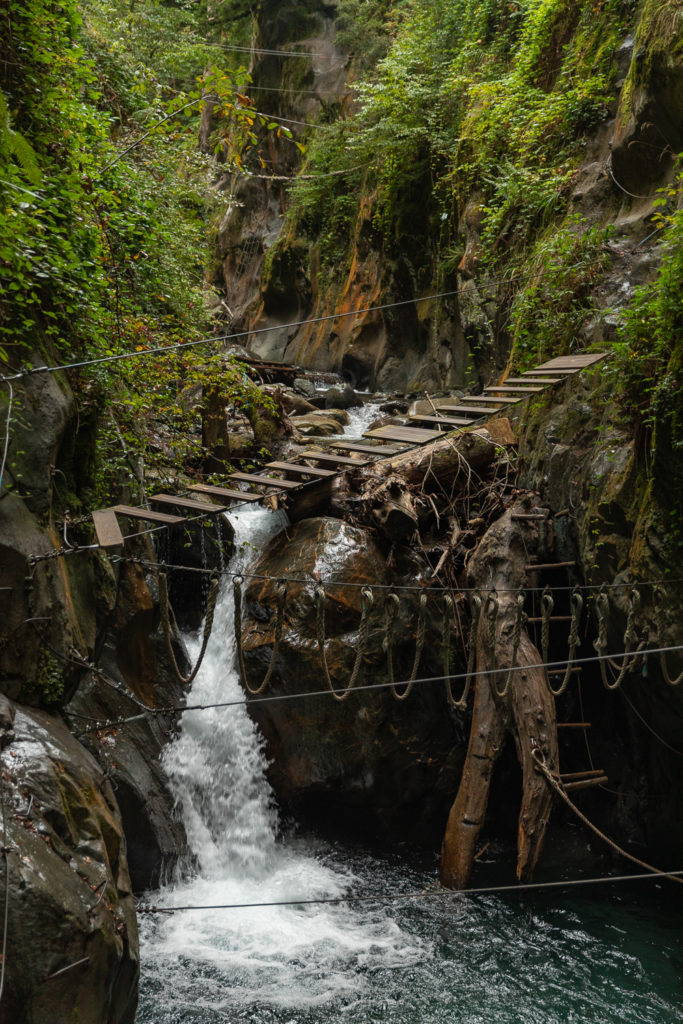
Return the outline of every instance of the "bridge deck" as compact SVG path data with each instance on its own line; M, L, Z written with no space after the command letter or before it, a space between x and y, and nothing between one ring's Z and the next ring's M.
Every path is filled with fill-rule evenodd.
M366 431L363 440L339 440L320 451L308 448L293 455L294 461L273 461L262 466L263 473L234 472L225 478L224 484L191 484L185 489L193 494L219 499L220 504L189 497L166 494L151 495L150 502L199 514L219 513L236 504L260 501L267 496L286 491L296 495L299 503L308 501L337 475L375 460L381 460L444 437L443 430L422 428L396 423ZM481 395L467 395L463 402L452 398L434 400L431 412L412 414L408 420L436 424L448 430L455 427L466 428L490 419L510 405L522 402L605 358L606 353L582 353L554 358L500 384L489 384ZM118 522L119 516L170 526L186 522L188 517L121 504L93 511L92 516L98 543L105 550L119 549L126 543ZM262 488L259 493L243 491L229 485L233 482L249 484ZM272 369L288 373L286 364L273 364ZM264 475L267 471L300 478L293 480L283 476ZM313 467L306 462L316 462L324 466ZM358 453L361 459L342 453ZM491 427L504 421L493 419ZM533 566L536 572L544 567Z

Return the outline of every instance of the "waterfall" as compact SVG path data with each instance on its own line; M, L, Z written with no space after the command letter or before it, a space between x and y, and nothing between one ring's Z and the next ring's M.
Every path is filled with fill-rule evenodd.
M364 965L403 966L424 955L425 942L406 936L383 908L338 905L294 906L227 910L187 910L142 919L141 932L143 991L139 1023L166 1020L214 1021L230 1011L230 1020L242 1019L234 1014L255 1005L299 1008L359 998L365 986ZM279 841L277 812L266 776L267 764L261 738L243 705L184 713L178 738L165 750L164 761L194 856L194 867L149 897L156 906L165 908L312 899L340 896L355 888L353 873L298 840ZM188 702L205 704L244 699L235 664L232 585L227 576L218 599L212 636ZM284 526L282 514L254 507L230 515L235 531L235 552L230 569L243 572L269 539ZM196 656L200 640L188 637L190 656Z

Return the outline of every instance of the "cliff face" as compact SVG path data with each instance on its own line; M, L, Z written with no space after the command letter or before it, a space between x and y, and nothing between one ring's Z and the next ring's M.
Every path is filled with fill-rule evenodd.
M613 352L603 366L543 401L533 400L518 423L521 484L536 490L555 517L556 557L576 563L576 577L591 586L608 585L610 649L623 649L631 581L663 580L661 589L643 587L637 630L654 645L678 643L682 608L677 590L665 581L680 574L681 439L680 192L676 155L682 149L683 25L680 3L567 3L551 0L526 5L451 3L359 4L346 0L320 7L303 26L269 18L269 4L261 5L255 45L318 53L309 59L274 57L253 65L254 95L276 115L323 126L291 125L308 149L301 160L286 141L271 149L272 169L292 182L233 179L232 188L244 205L231 210L221 226L222 273L239 327L280 327L253 339L253 350L266 357L341 371L357 386L380 390L473 388L556 355L591 347ZM599 673L588 674L582 697L594 725L591 756L610 767L613 797L589 796L604 824L643 842L680 849L681 835L667 823L679 817L678 765L683 747L683 708L679 691L667 685L658 662L651 658L640 679L631 678L617 695L604 690ZM443 292L448 297L298 326L294 322ZM582 643L585 656L592 654L593 618ZM583 718L576 696L566 713ZM348 12L356 18L356 34L348 32ZM670 672L675 676L681 662L672 654ZM327 54L336 70L323 74ZM259 84L285 91L258 93Z
M273 331L253 340L254 350L265 356L345 372L355 382L380 390L476 385L503 369L512 350L518 363L539 351L544 357L578 346L616 340L616 328L637 286L652 279L661 258L651 231L657 188L673 180L680 127L681 57L678 5L611 3L594 10L590 4L540 3L511 15L505 6L414 4L385 22L384 59L368 57L373 40L348 33L348 18L363 19L368 6L387 18L386 5L346 3L325 5L298 22L261 4L255 46L315 53L310 58L268 57L253 61L253 95L259 108L306 124L288 124L308 148L297 182L237 178L232 181L233 203L220 226L218 248L228 303L240 326L259 328L443 292L449 297L395 309ZM300 158L291 141L273 144L264 175L293 176ZM555 323L545 321L542 305L555 307Z

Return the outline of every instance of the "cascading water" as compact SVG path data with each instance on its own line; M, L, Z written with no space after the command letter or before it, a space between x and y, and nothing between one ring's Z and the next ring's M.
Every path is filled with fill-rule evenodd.
M244 910L182 911L143 922L141 939L146 976L141 1021L210 1020L229 1009L233 1014L257 1004L301 1007L359 994L359 979L354 969L370 958L386 966L413 961L422 955L425 943L403 935L399 927L379 911L360 917L344 906L288 907ZM261 740L243 705L184 714L179 738L168 747L163 761L176 795L197 867L152 896L156 906L167 907L301 900L343 895L354 881L350 872L331 868L297 843L277 843L277 815L265 774L266 764ZM219 596L212 635L201 670L192 688L192 703L210 703L243 699L235 664L232 587L227 583ZM254 508L233 514L236 554L231 567L242 572L257 550L284 525L280 514ZM199 644L190 637L188 647L194 656Z
M635 893L616 887L594 900L581 889L569 896L555 892L538 896L429 899L383 904L292 906L180 911L141 918L142 981L137 1024L208 1024L227 1020L237 1024L360 1024L521 1024L674 1024L680 1020L682 962L680 911L664 903L653 882ZM266 777L263 744L243 705L183 714L180 737L166 749L165 764L180 805L195 863L179 878L148 897L158 908L273 902L420 890L434 879L434 861L418 865L398 856L384 859L351 848L334 849L277 836L277 815ZM242 700L234 662L232 591L228 582L219 599L212 638L192 691L192 703ZM253 555L284 523L276 513L252 508L232 515L237 553L231 568L244 572ZM189 640L190 654L196 654L198 641Z

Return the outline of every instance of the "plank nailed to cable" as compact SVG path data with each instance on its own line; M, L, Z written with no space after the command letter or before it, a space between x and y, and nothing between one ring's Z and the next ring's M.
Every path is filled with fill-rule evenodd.
M149 511L147 509L125 505L117 505L113 507L113 511L119 514L138 520L154 522L161 524L170 525L178 524L184 522L186 517L167 514L167 513Z
M409 417L411 421L427 422L449 426L469 426L477 419L486 417L490 411L481 409L477 410L476 414L467 418L444 415L422 414L414 414Z
M334 470L310 467L310 466L285 462L273 461L275 462L265 463L264 469L271 469L289 473L296 476L301 476L326 477L336 475Z
M477 405L455 404L447 406L438 406L436 411L440 414L443 413L447 414L454 412L468 414L470 413L479 417L486 415L490 415L494 412L502 408L502 405L497 404L492 408L483 408ZM423 418L422 414L412 414L411 419Z
M380 458L383 458L399 454L407 449L405 445L400 447L382 444L365 444L358 442L339 441L332 444L331 448L367 454L371 454Z
M398 426L387 425L366 432L363 436L371 438L386 439L392 441L404 441L408 443L413 443L417 445L426 443L432 440L438 439L440 435L439 431L426 429Z
M106 549L111 549L123 546L124 540L115 512L111 509L92 511L92 517L98 542L101 548Z
M544 386L527 386L502 384L500 385L489 385L485 390L488 392L496 392L501 391L520 394L531 394L540 392L544 390Z
M212 495L221 498L233 499L239 502L248 502L259 501L262 496L258 494L253 494L215 485L197 484L189 486L189 490L193 492Z
M362 467L369 464L369 460L365 459L359 459L347 456L331 454L308 450L300 453L300 458L344 467Z
M196 512L216 513L222 511L226 506L213 503L205 502L190 498L185 498L162 493L151 496L150 500L156 503L173 507L177 507Z
M287 489L288 488L295 488L301 486L301 482L288 480L278 477L275 478L262 475L252 474L239 472L235 472L230 475L230 480L234 480L252 483L264 486L274 487Z

